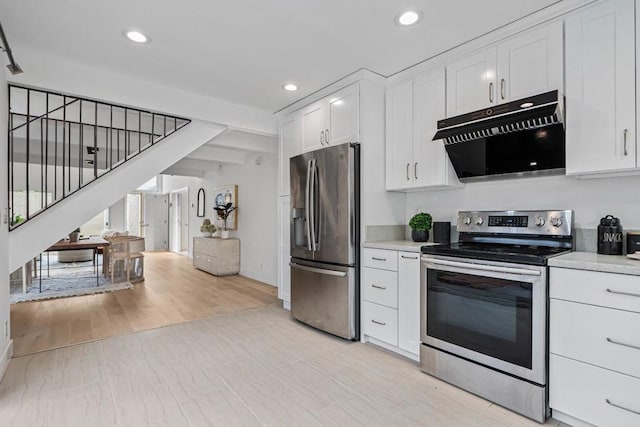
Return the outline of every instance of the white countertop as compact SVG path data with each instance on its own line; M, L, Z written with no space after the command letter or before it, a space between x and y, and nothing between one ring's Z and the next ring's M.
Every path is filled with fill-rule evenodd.
M550 258L547 264L551 267L569 268L574 269L596 271L640 276L640 260L630 259L625 256L605 255L601 255L596 253L584 252L572 252L567 254Z
M362 245L366 248L381 249L409 252L414 252L419 253L422 246L428 246L437 245L437 243L427 242L415 242L408 240L397 240L393 241L388 241L366 242Z

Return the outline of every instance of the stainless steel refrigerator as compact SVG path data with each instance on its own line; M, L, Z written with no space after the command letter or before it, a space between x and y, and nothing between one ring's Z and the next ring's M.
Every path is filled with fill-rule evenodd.
M359 179L359 144L346 143L303 154L290 159L291 210L291 310L294 318L309 325L346 339L359 339L360 300L359 295L359 248L360 244Z

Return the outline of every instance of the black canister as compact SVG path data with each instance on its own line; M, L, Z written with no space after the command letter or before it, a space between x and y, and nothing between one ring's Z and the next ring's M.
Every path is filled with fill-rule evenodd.
M619 219L611 215L608 215L600 220L600 224L597 229L598 231L598 254L613 255L623 255L623 229Z

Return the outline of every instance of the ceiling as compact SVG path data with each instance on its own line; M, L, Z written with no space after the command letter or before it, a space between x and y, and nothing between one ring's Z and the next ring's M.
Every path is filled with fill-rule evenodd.
M296 0L239 0L229 1L189 0L180 2L173 0L47 0L0 0L0 17L19 64L21 49L40 50L98 67L103 67L190 92L273 111L283 107L361 68L366 68L387 76L558 1L554 0L320 0L315 2ZM424 12L424 19L414 28L401 28L395 25L393 16L409 8L418 8ZM137 45L125 39L121 32L126 29L139 29L152 38L151 44ZM299 85L299 92L286 93L281 86L290 81Z

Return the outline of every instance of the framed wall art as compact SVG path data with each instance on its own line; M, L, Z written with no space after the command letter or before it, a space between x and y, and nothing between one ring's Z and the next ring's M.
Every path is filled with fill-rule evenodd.
M238 185L228 185L213 189L214 199L213 197L214 207L224 206L232 202L232 207L237 208L228 215L226 230L236 230L238 226ZM216 215L216 225L224 226L222 217L220 215Z

